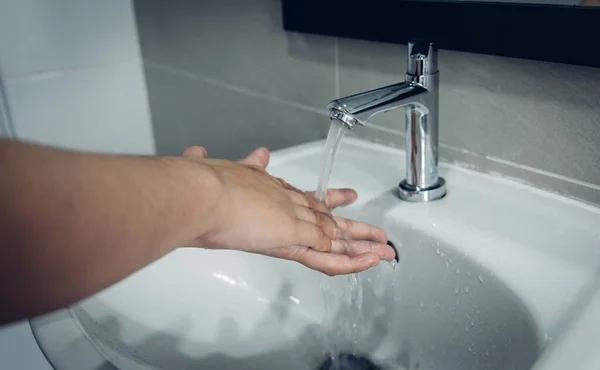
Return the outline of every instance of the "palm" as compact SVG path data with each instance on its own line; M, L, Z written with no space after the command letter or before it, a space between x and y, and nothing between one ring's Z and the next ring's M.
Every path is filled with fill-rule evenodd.
M362 271L378 264L381 259L393 260L395 256L393 249L386 245L387 239L385 232L381 229L367 224L331 215L330 209L353 202L358 197L352 189L337 189L328 191L325 204L317 201L312 193L301 192L281 179L270 176L265 170L269 161L269 152L265 149L257 149L241 162L235 162L216 160L204 160L218 172L223 184L224 200L216 217L220 225L211 236L209 243L211 247L234 249L297 261L310 268L321 271L329 275L344 274ZM194 150L192 154L187 151L183 155L205 158L205 151Z

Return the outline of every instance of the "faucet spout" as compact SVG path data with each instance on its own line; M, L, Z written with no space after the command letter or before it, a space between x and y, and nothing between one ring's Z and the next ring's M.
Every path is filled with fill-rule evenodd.
M326 106L338 120L341 112L342 117L347 116L346 120L351 122L344 122L351 127L356 124L361 125L365 125L370 118L376 114L386 112L412 104L420 104L419 95L427 92L427 89L417 83L410 81L400 83L349 96L334 100Z
M437 52L432 43L419 43L411 42L408 46L408 67L404 82L352 95L334 100L327 105L331 119L339 120L351 128L357 125L366 125L370 118L377 114L394 110L401 107L405 108L406 146L406 177L399 185L399 195L401 199L413 202L425 202L441 198L446 195L445 180L438 175L438 119L439 75L437 67Z

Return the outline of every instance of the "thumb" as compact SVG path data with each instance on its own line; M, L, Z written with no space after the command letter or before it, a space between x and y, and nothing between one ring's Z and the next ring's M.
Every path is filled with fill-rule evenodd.
M195 158L202 159L207 158L208 154L206 149L204 147L200 146L190 146L184 151L182 155L185 157Z
M268 149L264 147L261 147L256 149L252 152L243 160L240 162L247 165L251 165L260 167L265 170L268 165L270 157L270 154Z

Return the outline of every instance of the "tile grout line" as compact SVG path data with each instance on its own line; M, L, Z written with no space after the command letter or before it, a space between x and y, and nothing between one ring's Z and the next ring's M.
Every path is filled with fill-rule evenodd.
M166 72L225 89L237 92L241 94L258 98L299 109L327 116L328 114L325 110L319 109L303 104L275 97L265 94L243 87L231 84L198 74L161 64L147 59L143 59L144 63L152 67ZM472 156L481 157L491 162L505 165L514 168L578 185L596 190L600 190L600 185L594 184L560 175L555 173L505 160L498 158L471 152L467 150L440 143L440 147ZM336 90L339 88L339 76L337 48L337 41L334 45L334 58L335 64L334 71L336 82L335 86ZM366 126L366 128L397 135L405 135L401 131L374 125Z
M143 60L142 58L133 58L127 59L96 64L92 64L85 66L75 67L69 68L51 69L33 72L29 74L24 74L6 77L6 83L11 84L17 82L25 82L48 79L71 73L100 70L108 67L117 66L124 66L136 62L142 64Z
M534 174L584 187L594 190L600 191L600 185L572 178L548 171L510 161L500 158L470 151L439 142L439 147L448 150L465 155L469 157L476 157L481 158L492 163L504 165L511 168L532 173ZM371 129L404 137L406 133L375 125L365 126L365 127Z
M474 152L464 149L441 143L440 142L440 147L470 156L482 158L491 162L504 165L521 170L552 178L577 185L587 187L596 190L600 190L600 185L577 179L565 176L552 172L526 165L521 164L500 158Z
M327 116L327 112L323 109L319 109L303 104L275 97L265 94L243 87L231 84L209 77L194 73L181 69L168 66L146 59L144 59L144 63L149 66L160 70L169 73L193 80L198 81L217 87L236 92L241 94L258 98L306 111L322 115Z

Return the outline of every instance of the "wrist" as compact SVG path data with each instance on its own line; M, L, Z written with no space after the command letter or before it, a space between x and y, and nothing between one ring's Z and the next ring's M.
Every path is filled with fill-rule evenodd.
M184 246L203 246L200 242L217 227L214 225L215 215L218 211L222 190L222 183L217 174L206 161L179 157L162 157L161 159L169 170L168 176L172 182L172 188L176 199L173 204L178 220L172 228L173 232L178 234L172 238L176 241L172 248Z

